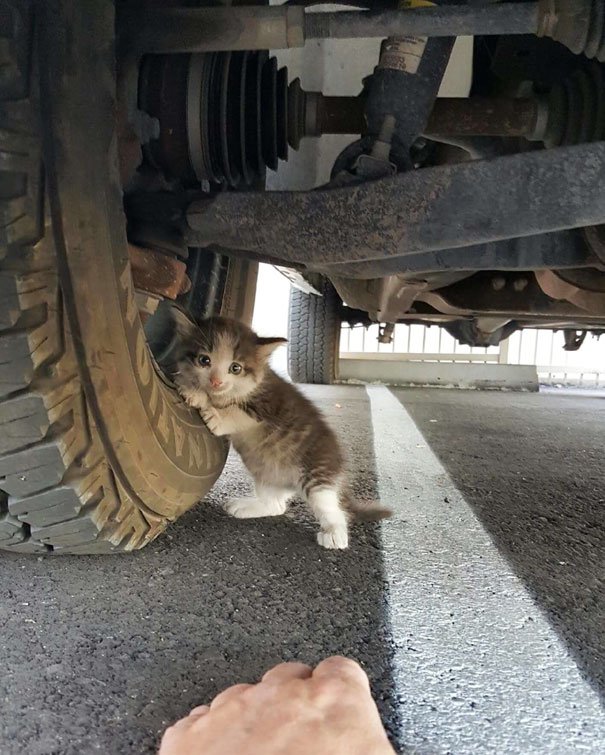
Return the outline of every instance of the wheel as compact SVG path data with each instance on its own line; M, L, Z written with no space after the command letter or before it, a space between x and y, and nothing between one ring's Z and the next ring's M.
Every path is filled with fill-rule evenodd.
M340 340L342 302L333 285L326 279L318 276L309 281L323 295L308 294L292 286L290 294L289 313L288 363L290 376L294 382L324 384L330 384L336 380L338 371L338 356Z
M114 8L112 2L81 3L77 0L38 3L0 0L3 42L0 93L0 549L34 553L98 553L141 548L204 496L221 472L227 453L226 443L210 435L197 414L186 408L151 357L136 305L128 255L115 134Z

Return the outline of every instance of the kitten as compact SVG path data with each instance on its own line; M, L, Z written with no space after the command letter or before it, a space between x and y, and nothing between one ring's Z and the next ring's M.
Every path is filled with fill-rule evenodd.
M377 507L354 504L349 496L344 467L344 458L337 438L319 411L296 387L273 372L268 365L269 356L287 339L258 337L250 328L234 320L218 317L195 323L174 306L172 310L181 344L182 357L177 360L174 381L181 395L189 405L198 409L210 431L217 436L228 436L254 479L256 497L232 499L226 505L226 511L234 517L247 518L280 515L286 511L288 500L298 493L305 499L319 522L318 543L326 548L343 549L348 546L348 517L374 520L389 516L391 512Z

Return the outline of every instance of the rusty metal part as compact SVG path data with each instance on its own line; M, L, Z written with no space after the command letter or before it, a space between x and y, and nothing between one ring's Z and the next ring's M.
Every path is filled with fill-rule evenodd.
M362 38L396 36L437 36L538 34L557 40L577 54L582 53L601 62L605 62L605 17L603 0L539 0L539 2L507 3L465 6L460 5L364 13L350 11L309 14L305 16L305 38Z
M354 97L326 96L320 93L316 107L316 116L317 130L319 134L361 134L365 129L364 108L364 99L360 96Z
M524 137L532 141L542 141L548 147L583 143L605 139L605 74L601 65L584 62L570 75L555 83L547 95L521 99L501 98L445 98L437 100L425 128L425 135L430 137L443 136L495 136Z
M564 329L564 344L563 349L566 351L577 351L581 347L585 340L587 333L586 329L579 331L575 329Z
M597 268L605 263L605 256L600 260L585 242L584 235L589 229L575 229L518 238L505 239L452 250L446 249L400 255L368 261L333 264L329 259L310 263L306 260L297 264L297 267L322 273L332 278L364 280L364 285L372 279L405 272L408 277L421 277L433 273L472 272L483 269L495 271L523 271L545 268L559 269L588 267ZM175 195L165 193L130 195L126 207L129 220L129 229L147 229L150 222L161 223L163 228L171 229L184 216L186 201L184 195L180 201ZM167 249L173 254L179 254L176 246L169 248L158 234L136 232L135 236L128 230L132 243L147 247ZM255 255L258 260L274 264L293 265L279 259L277 247L271 254ZM229 255L249 257L252 253L230 248Z
M306 39L342 38L381 38L391 36L455 36L535 33L539 26L537 1L483 6L457 6L368 12L364 11L349 11L306 13L303 8L290 5L266 7L194 8L182 7L146 9L127 7L119 10L120 50L139 56L146 54L167 54L218 51L284 49L303 46Z
M512 302L502 303L498 301L487 302L483 301L477 301L477 297L468 297L463 301L461 296L454 301L449 292L434 291L421 294L415 302L409 313L400 315L397 320L407 319L412 316L418 319L420 315L435 311L447 317L455 317L476 316L483 313L491 317L499 317L506 319L530 318L536 322L553 323L563 323L571 321L583 321L596 325L601 325L603 316L594 315L592 316L567 301L553 301L544 296L544 301L538 301L533 297L517 304Z
M539 103L537 99L485 98L443 98L436 101L424 131L426 136L437 135L449 135L524 136L535 133L539 110Z
M135 289L166 298L175 299L179 295L185 293L190 289L191 283L188 277L185 263L175 258L154 250L129 244L128 251L134 285Z
M549 147L605 140L605 73L602 66L585 61L570 75L555 83L547 95L521 99L499 98L441 99L436 101L425 130L426 136L521 136L533 141L540 141Z
M337 38L341 39L414 36L455 36L535 33L538 27L538 2L519 3L506 3L485 6L467 5L440 6L412 9L374 11L370 13L362 11L340 11L305 14L305 39Z
M306 136L319 136L323 134L361 134L365 129L364 106L364 100L361 96L355 97L328 97L319 92L309 92L302 89L300 81L297 77L290 84L288 90L288 141L293 148L298 149L301 139Z
M495 317L488 315L483 315L471 319L467 318L451 321L444 326L445 330L461 344L477 347L497 346L500 342L510 336L517 328L516 322L508 317Z
M581 309L594 314L605 315L605 291L583 289L565 280L554 271L546 270L535 271L535 276L538 283L542 290L551 298L557 300L563 300L571 303Z
M347 302L347 306L368 313L371 321L395 321L408 312L418 295L429 287L428 283L424 281L411 281L399 275L394 275L381 278L377 278L370 280L353 280L348 278L332 277L331 280L342 300Z
M211 199L192 202L187 211L188 228L184 232L191 245L219 244L225 247L269 255L278 253L281 260L310 266L327 266L405 256L438 249L454 249L509 238L534 235L565 228L581 227L605 222L605 143L595 143L518 154L487 161L478 161L422 169L371 182L305 192L222 192Z
M188 53L218 51L284 49L304 46L304 30L305 14L303 8L291 6L264 7L194 8L182 7L144 8L121 8L119 3L117 7L118 15L117 23L120 34L120 49L131 55Z
M434 309L445 314L456 315L472 314L476 316L485 315L496 317L520 318L529 317L563 322L579 318L596 323L603 318L603 308L599 313L590 311L576 303L563 298L555 299L544 290L537 277L543 272L550 273L550 271L539 271L532 275L528 275L529 280L526 289L517 292L512 284L517 275L513 273L504 273L508 284L501 290L496 292L490 287L491 272L483 271L452 285L434 291L421 293L414 305L415 312L423 312L422 303L428 304Z
M381 344L391 344L393 341L394 333L394 329L395 323L390 322L383 325L382 324L379 328L378 342Z
M516 291L513 284L517 274L504 273L505 286L495 292L491 286L491 272L485 271L434 290L419 291L412 304L400 301L397 307L396 288L392 287L395 294L390 301L391 316L396 322L443 323L462 318L497 318L503 321L513 320L544 327L593 327L602 325L603 316L590 314L566 301L556 301L546 295L538 285L533 275L528 274L528 286L522 291ZM357 280L334 278L333 282L342 298L347 301L347 305L368 313L372 321L379 321L380 302L385 290L385 279Z
M371 280L356 280L335 277L331 279L342 299L347 302L347 306L369 313L371 320L383 322L394 322L413 309L414 303L420 300L424 301L426 296L436 290L445 288L469 277L471 273L457 272L442 272L416 279L404 274L388 276ZM457 308L455 314L459 314Z
M605 62L605 22L602 0L540 0L535 2L440 6L402 10L364 11L348 11L305 13L303 8L287 4L269 7L165 7L149 9L118 4L119 43L121 52L139 57L145 54L167 54L216 51L283 49L303 46L307 39L343 39L415 36L433 37L534 34L551 37L574 51Z
M502 137L492 136L451 136L434 134L430 139L443 145L456 148L458 152L457 156L450 157L440 149L441 155L444 155L439 164L451 162L459 162L465 159L481 160L490 159L506 154L510 154L510 148ZM466 152L468 157L459 155L461 151Z
M481 317L483 321L482 331L488 332L490 326L485 318L492 318L491 323L497 327L509 320L530 320L546 325L550 323L559 327L575 327L574 323L585 323L587 328L602 324L604 309L598 313L590 312L574 303L564 300L555 300L544 292L531 272L525 274L526 286L514 286L519 279L518 273L502 272L503 286L492 287L493 274L489 270L456 278L453 273L446 273L426 282L411 280L403 275L370 280L331 279L346 305L368 313L371 320L396 322L405 321L431 322L471 317ZM605 292L605 276L593 270L592 287L601 287ZM580 276L589 271L566 271Z

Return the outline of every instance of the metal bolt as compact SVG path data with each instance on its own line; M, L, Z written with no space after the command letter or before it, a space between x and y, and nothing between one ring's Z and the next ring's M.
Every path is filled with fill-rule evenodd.
M384 119L378 136L372 148L371 156L376 159L388 162L391 148L391 144L396 124L396 118L391 114L387 114Z
M528 283L528 279L526 278L517 278L513 283L513 287L516 293L517 292L521 292L527 287Z
M393 342L394 323L386 323L379 328L378 342L382 344L389 344Z
M506 285L506 281L504 277L500 276L495 276L497 277L492 278L491 283L492 287L495 291L499 291L503 289Z

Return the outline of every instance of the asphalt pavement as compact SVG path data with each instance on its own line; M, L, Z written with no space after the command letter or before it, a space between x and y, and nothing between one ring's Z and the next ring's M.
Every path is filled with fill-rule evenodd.
M229 519L220 509L227 496L246 494L251 485L238 459L234 457L210 497L175 523L168 533L139 554L111 557L29 557L0 552L0 754L154 753L162 728L232 683L255 680L274 663L295 658L311 663L335 652L357 658L368 671L385 724L399 751L422 753L543 752L552 754L605 751L605 486L604 477L605 399L599 396L406 390L341 386L309 389L345 442L357 494L364 498L378 498L395 509L394 519L380 525L356 525L348 552L320 550L315 541L316 526L300 503L284 517L257 521Z

